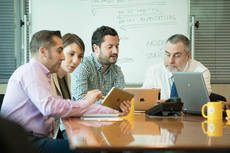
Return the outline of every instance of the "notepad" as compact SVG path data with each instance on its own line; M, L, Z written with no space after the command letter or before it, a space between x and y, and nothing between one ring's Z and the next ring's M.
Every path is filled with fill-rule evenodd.
M124 120L118 117L120 115L118 114L86 114L82 116L81 119L84 120L89 120L104 121L119 121Z
M81 117L117 117L120 115L118 114L85 114Z

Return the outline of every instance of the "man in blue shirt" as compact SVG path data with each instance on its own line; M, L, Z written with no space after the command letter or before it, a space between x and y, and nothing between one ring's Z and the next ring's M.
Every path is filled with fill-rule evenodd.
M71 78L72 82L71 83L72 95L74 100L82 99L82 98L88 91L93 89L97 89L101 90L102 94L105 95L109 92L112 87L123 89L125 86L124 76L119 66L115 64L117 61L119 50L119 37L117 32L113 28L106 26L102 26L97 28L92 37L92 49L93 51L90 56L84 58L82 62L75 71L71 74Z

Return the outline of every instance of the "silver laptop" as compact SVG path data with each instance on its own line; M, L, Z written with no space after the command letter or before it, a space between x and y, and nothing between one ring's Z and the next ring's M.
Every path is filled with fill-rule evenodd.
M151 89L135 88L125 88L124 90L134 95L134 98L135 112L143 112L153 107L154 105L155 107L156 102L159 98L160 89Z
M205 83L203 77L202 73L198 72L174 72L173 75L178 95L181 99L181 100L184 104L183 106L183 110L185 113L200 114L201 114L201 109L203 105L209 101L210 101Z

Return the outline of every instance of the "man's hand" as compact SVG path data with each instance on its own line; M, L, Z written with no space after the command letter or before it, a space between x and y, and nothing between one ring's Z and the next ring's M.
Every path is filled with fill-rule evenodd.
M129 101L124 101L120 104L120 108L122 111L120 114L119 112L120 116L125 116L129 114L131 106L131 102Z
M229 101L224 104L226 109L230 109L230 101Z
M156 101L156 105L157 105L166 101L168 99L161 99L163 100L158 100Z
M89 101L90 104L92 104L96 101L100 99L102 96L102 94L100 90L95 89L95 90L88 91L84 98L85 100Z
M132 134L131 133L131 125L129 121L125 120L120 123L120 127L121 131L124 136Z

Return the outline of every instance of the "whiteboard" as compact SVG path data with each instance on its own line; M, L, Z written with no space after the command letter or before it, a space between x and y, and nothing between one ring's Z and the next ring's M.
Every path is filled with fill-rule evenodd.
M169 36L178 33L188 36L189 34L189 0L67 0L32 0L31 3L31 24L30 24L32 33L45 29L50 30L61 30L62 34L63 35L68 32L74 33L80 36L83 40L86 46L86 56L92 52L91 47L91 37L93 32L97 28L103 25L110 26L117 30L120 38L118 65L120 65L125 76L125 80L127 84L142 84L144 80L146 71L150 65L156 64L163 61L164 49L165 42Z

